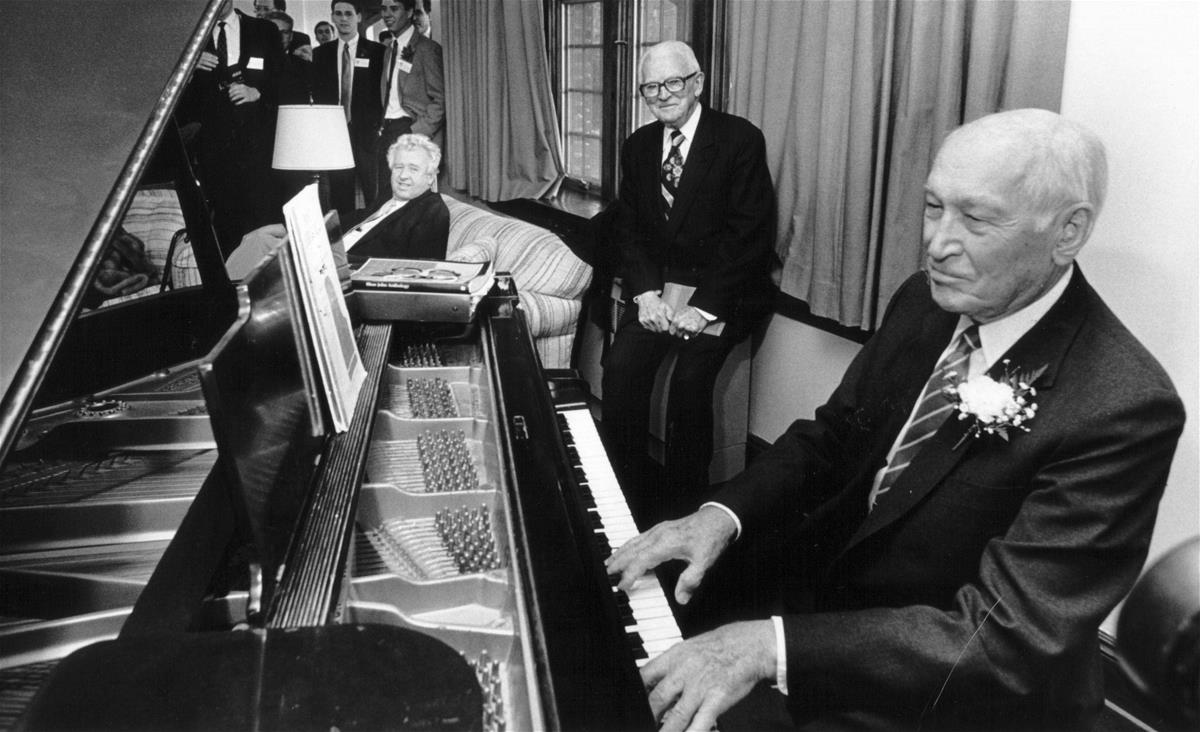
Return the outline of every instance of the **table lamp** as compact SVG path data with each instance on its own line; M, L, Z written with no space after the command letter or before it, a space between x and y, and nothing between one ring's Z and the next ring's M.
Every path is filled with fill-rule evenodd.
M311 173L313 179L320 181L322 209L328 208L328 185L320 176L325 171L353 169L355 165L344 109L339 105L302 104L298 105L279 105L278 110L272 168L281 171L301 171Z

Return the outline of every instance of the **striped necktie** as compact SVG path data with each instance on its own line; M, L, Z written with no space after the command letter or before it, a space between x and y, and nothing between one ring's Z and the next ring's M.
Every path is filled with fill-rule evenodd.
M961 333L953 349L938 362L927 382L910 420L897 443L895 451L877 486L870 492L868 508L873 510L880 496L888 492L895 483L899 476L915 457L925 442L935 434L953 409L953 404L943 394L947 374L956 370L965 375L967 363L973 351L979 347L978 326L973 324Z
M681 150L681 146L685 139L683 134L678 129L671 132L671 142L672 146L666 158L662 164L660 174L661 193L665 206L664 212L668 213L673 205L682 173L684 163Z
M349 124L351 120L351 98L353 74L353 65L349 50L349 44L343 41L341 58L340 103L344 110L346 120Z

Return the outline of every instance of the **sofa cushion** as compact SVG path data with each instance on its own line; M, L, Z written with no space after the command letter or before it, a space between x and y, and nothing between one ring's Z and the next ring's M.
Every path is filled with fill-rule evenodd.
M480 248L471 246L479 243L483 246L495 244L494 269L511 273L519 291L528 291L568 299L580 299L591 281L591 267L580 259L555 235L546 229L484 209L443 194L451 219L448 249L448 259L461 259L467 256L479 256ZM457 253L464 249L462 257Z

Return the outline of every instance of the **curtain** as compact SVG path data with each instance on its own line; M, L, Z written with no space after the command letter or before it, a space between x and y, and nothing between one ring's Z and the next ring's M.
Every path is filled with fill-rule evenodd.
M558 126L550 84L541 2L493 0L442 0L440 4L445 58L446 104L446 175L449 186L486 201L541 197L555 188L562 176Z
M922 264L923 183L942 137L959 124L1001 109L1036 107L1057 110L1060 103L1069 1L1023 2L1016 0L741 0L727 5L728 111L751 119L763 129L779 203L778 252L783 261L782 292L805 302L814 315L866 330L874 329L891 294Z

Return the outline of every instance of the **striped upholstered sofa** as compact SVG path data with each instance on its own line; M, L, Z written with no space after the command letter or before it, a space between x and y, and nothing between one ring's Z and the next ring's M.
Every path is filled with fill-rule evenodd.
M570 366L570 359L584 294L591 282L592 268L573 253L559 237L544 228L485 209L442 193L450 214L450 227L447 259L461 261L493 261L495 270L511 272L544 368L565 368Z

